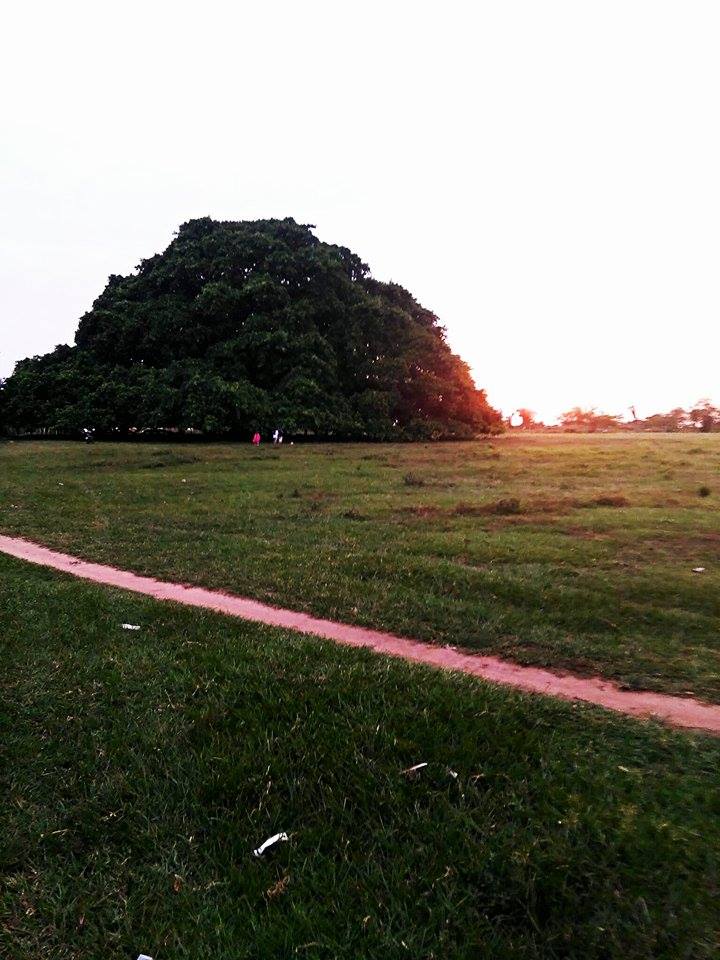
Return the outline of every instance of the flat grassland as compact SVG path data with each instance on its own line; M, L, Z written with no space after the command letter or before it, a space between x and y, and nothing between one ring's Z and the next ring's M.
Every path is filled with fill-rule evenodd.
M718 876L720 869L720 741L541 697L527 697L506 689L309 638L100 587L0 556L0 744L0 956L18 960L134 960L141 951L159 960L288 960L295 957L317 960L563 960L713 960L720 947ZM259 859L251 851L280 830L290 837ZM123 621L141 626L137 633L122 630Z
M15 960L133 960L141 951L159 960L288 960L485 960L712 960L720 954L720 741L431 670L299 635L94 585L0 556L0 955ZM225 588L289 607L542 664L614 676L627 683L720 700L717 627L720 437L603 437L504 438L490 442L435 446L304 446L284 447L9 444L0 445L0 531L152 575ZM252 849L280 830L290 837L257 859Z
M720 700L720 434L711 435L517 435L484 442L431 445L314 445L252 446L19 443L0 445L0 532L24 536L87 558L170 579L224 589L296 609L427 640L497 654L522 662L603 675L629 686Z

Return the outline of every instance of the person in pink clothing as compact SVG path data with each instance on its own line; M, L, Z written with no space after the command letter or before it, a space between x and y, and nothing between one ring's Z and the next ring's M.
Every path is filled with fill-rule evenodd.
M256 431L253 436L252 441L253 445L259 445L261 441L261 437L260 432Z

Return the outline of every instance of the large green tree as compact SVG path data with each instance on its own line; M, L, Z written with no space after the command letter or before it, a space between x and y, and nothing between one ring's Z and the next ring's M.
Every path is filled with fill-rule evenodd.
M476 389L466 364L450 350L437 317L398 285L374 281L367 266L347 248L321 243L309 228L290 219L247 222L217 222L204 217L184 224L165 252L143 261L130 276L111 275L106 287L79 324L74 347L60 346L52 354L21 361L4 389L5 418L12 427L23 430L50 428L71 431L87 425L114 436L135 429L196 429L208 434L238 436L280 425L287 432L339 438L401 439L467 437L499 428L499 414L488 405L484 392Z

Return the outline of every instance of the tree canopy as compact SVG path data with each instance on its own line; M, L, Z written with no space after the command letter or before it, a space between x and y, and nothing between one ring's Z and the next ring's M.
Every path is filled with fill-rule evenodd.
M243 436L280 426L287 432L348 439L399 439L468 437L500 428L500 417L473 383L467 364L451 351L437 317L401 286L372 279L367 265L346 248L320 242L310 228L291 219L224 223L203 217L183 224L165 252L142 261L130 276L113 275L89 312L80 319L74 346L58 346L53 353L20 361L2 391L2 420L18 431L49 429L70 432L89 426L106 435L142 430L194 430L217 436Z

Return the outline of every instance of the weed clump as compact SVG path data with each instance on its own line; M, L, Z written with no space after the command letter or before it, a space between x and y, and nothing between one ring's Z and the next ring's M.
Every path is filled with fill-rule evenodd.
M629 505L629 501L624 495L601 495L590 500L586 505L591 507L595 506L602 507L624 507Z
M401 515L408 515L420 517L432 517L441 515L443 512L442 508L432 505L413 505L401 507L399 511Z
M523 513L524 509L519 499L515 498L505 498L494 502L485 504L476 504L458 503L454 509L455 514L461 516L484 515L514 515Z
M453 512L459 516L471 516L478 515L483 512L482 508L477 505L461 502L456 505Z
M404 485L412 487L421 487L425 485L425 480L417 474L411 472L404 475Z
M487 512L499 515L510 515L519 514L523 512L522 504L518 498L505 498L497 501L487 506Z
M357 521L364 521L369 519L354 507L353 507L346 511L341 515L346 519Z

